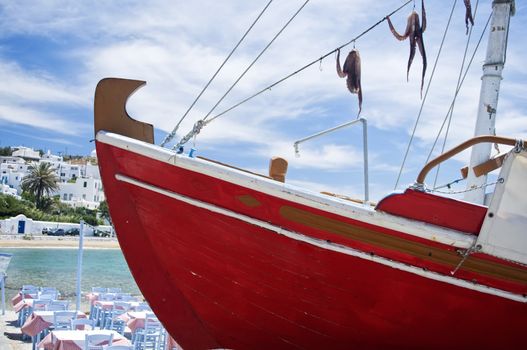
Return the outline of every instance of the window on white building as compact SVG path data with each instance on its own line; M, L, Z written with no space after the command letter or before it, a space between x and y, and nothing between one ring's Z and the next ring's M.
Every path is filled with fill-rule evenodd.
M70 192L69 197L70 202L71 201L73 196Z
M63 195L63 200L67 200L67 195L65 192Z
M87 186L87 181L84 181L84 183L83 187L86 188Z
M86 194L83 194L82 196L83 200L86 200Z

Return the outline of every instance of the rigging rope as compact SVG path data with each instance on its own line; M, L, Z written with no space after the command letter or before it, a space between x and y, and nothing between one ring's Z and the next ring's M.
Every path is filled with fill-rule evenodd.
M466 44L462 62L459 73L457 82L456 89L459 88L467 55L473 29L473 26L471 26L470 29ZM449 114L447 111L448 120L447 129L446 129L442 147L440 154L444 152L451 124L451 121L453 116L453 112L456 100L455 96L453 100L453 105L451 109ZM442 164L439 164L436 169L434 180L434 184L433 187L435 187L437 183L439 172ZM477 0L474 11L473 18L475 20L479 3L479 0Z
M414 0L409 0L394 10L354 38L342 45L317 59L312 61L290 74L244 99L211 118L205 121L204 120L198 121L194 126L193 130L182 139L174 148L175 149L184 144L199 132L195 133L195 129L201 130L201 128L220 117L252 99L269 90L281 83L306 69L327 57L335 53L344 47L354 42L385 21L387 17L391 16L399 11ZM199 122L201 122L200 128L195 128Z
M171 141L174 137L180 125L190 111L208 87L212 82L223 67L248 34L273 1L274 0L270 0L256 18L244 34L222 63L198 95L176 125L171 133L167 135L161 145L162 146Z
M248 71L271 45L277 38L287 27L292 21L307 4L311 0L306 0L304 3L294 14L273 38L264 48L256 58L251 63L237 79L227 91L220 99L211 109L204 118L203 120L206 120L214 110L223 100L227 95L235 86Z
M402 172L407 159L408 154L415 135L416 130L420 120L422 113L428 94L435 72L438 62L445 40L451 21L457 0L454 0L450 15L447 23L437 55L434 64L421 105L414 126L411 136L408 143L398 175L395 183L394 190L396 189L399 183Z
M193 130L180 140L172 149L178 149L184 144L191 138L196 136L201 131L202 127L206 125L206 120L214 110L223 100L243 77L256 62L265 52L272 44L277 38L288 26L292 21L307 4L311 0L306 0L303 4L286 23L278 32L273 38L250 64L242 73L237 79L225 93L211 109L202 120L200 120L193 125Z
M469 69L472 63L481 42L490 22L493 12L491 12L488 18L480 37L465 71L463 77L459 86L455 92L454 99L457 98L457 96L460 90L467 75ZM452 109L454 104L454 100L453 101L450 105L448 112L444 119L440 129L432 146L432 148L427 158L426 163L428 163L430 159L437 142L442 132L443 127L444 127L451 109Z

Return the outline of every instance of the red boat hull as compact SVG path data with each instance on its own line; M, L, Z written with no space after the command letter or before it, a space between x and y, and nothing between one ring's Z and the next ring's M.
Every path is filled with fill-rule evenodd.
M229 348L241 349L400 348L511 348L523 343L527 310L525 303L429 278L359 256L355 256L290 237L234 217L215 212L149 189L118 180L116 174L139 180L150 186L233 211L336 246L340 246L448 275L457 261L448 258L457 254L453 248L322 211L202 174L196 173L97 141L97 152L109 207L121 247L133 275L142 292L171 335L184 349ZM525 291L524 270L481 256L472 260L474 268L459 269L459 278L477 280L493 287L514 291ZM482 264L508 270L507 279L495 275L490 267L476 268ZM420 255L419 248L434 253Z

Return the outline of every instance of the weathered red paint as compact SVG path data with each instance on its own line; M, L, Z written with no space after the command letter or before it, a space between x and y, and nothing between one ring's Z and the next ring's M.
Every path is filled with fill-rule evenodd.
M97 150L105 191L122 250L140 289L170 333L184 349L226 348L247 349L329 348L333 349L366 348L442 348L454 346L461 348L502 348L513 347L522 341L527 312L525 304L436 281L367 260L313 246L238 220L214 213L114 179L117 173L138 179L149 184L242 213L306 235L330 241L446 274L451 267L426 262L404 254L354 241L344 236L307 227L287 220L279 215L280 208L286 205L347 222L358 227L378 230L379 234L388 234L447 250L452 248L286 201L243 187L186 170L98 142ZM507 288L527 290L525 286L467 272L461 269L458 276ZM262 204L248 207L236 198L241 195L249 195Z
M484 219L487 211L486 207L450 198L443 197L411 189L406 189L404 193L393 194L386 197L378 203L376 209L395 215L417 220L440 226L445 227L472 234L479 234Z
M450 198L438 196L432 194L411 189L407 189L402 193L393 194L382 199L377 205L376 209L395 215L457 230L477 235L481 229L487 211L487 207Z

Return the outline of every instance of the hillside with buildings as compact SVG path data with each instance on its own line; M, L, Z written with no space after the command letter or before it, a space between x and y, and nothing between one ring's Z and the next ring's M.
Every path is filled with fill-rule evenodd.
M58 196L60 201L72 207L76 208L97 209L101 203L105 198L97 164L97 160L95 151L88 157L71 157L66 161L63 156L52 154L50 151L46 152L38 151L22 146L6 148L11 150L11 155L4 155L0 156L0 193L14 196L18 198L22 195L21 181L33 167L37 167L42 163L49 163L54 171L59 181L57 190L51 196Z

